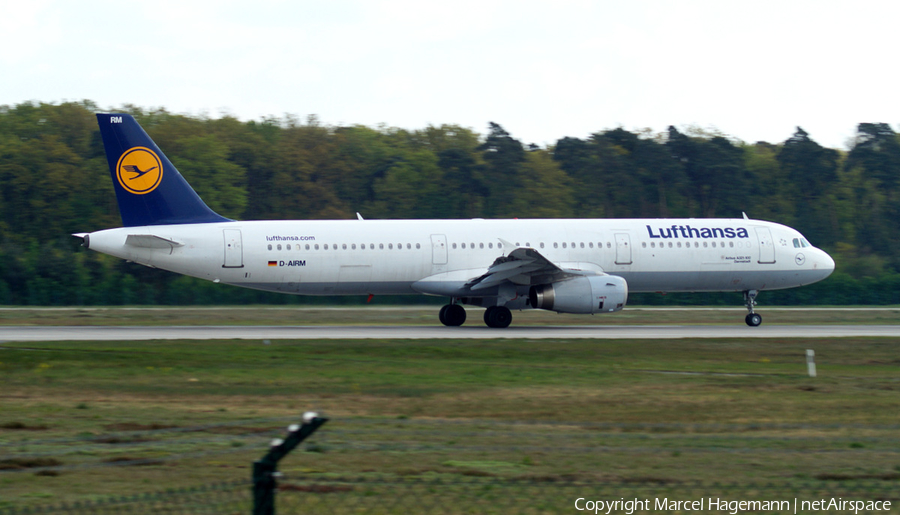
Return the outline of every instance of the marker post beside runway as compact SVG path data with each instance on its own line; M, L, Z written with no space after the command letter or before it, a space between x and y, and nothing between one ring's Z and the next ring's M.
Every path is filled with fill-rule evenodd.
M816 367L814 357L815 359L815 353L813 349L807 349L806 352L808 372L809 377L813 377L813 378L817 376Z

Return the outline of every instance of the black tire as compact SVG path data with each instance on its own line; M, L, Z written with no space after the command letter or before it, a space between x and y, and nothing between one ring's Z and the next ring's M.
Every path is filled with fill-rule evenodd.
M497 306L488 306L484 312L483 319L485 324L489 327L493 327L492 322L492 316Z
M460 326L464 324L467 317L465 309L460 304L445 305L446 310L444 313L444 318L443 323L448 326Z
M762 319L761 315L754 313L750 313L745 317L745 321L748 326L753 327L757 327L761 325Z
M512 320L512 316L510 310L504 306L495 306L488 308L485 313L485 321L488 326L494 328L505 328L509 326Z
M443 305L439 312L439 319L442 324L446 326L449 326L448 319L446 318L446 314L450 306L451 305Z

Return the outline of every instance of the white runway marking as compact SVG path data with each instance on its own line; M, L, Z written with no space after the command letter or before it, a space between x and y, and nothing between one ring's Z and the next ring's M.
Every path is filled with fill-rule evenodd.
M900 337L900 325L772 325L753 328L737 324L733 326L636 326L608 325L586 326L528 326L493 329L482 326L458 327L426 326L173 326L124 326L0 327L0 341L103 341L238 339L245 340L316 339L563 339L670 339L693 338L783 338Z

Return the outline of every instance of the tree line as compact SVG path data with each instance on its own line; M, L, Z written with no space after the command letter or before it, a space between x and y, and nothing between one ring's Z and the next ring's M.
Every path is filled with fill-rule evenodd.
M849 151L824 148L799 126L787 141L747 143L720 133L671 127L664 133L634 132L619 128L601 130L585 138L565 137L546 148L524 143L493 122L484 135L456 125L430 126L416 131L380 126L325 126L313 115L304 120L288 115L244 122L228 116L216 119L125 106L119 111L133 114L211 208L233 219L352 219L358 211L367 218L740 217L742 213L792 226L835 257L838 268L831 278L813 287L765 294L766 303L900 303L900 240L894 236L900 228L900 138L887 123L860 123ZM56 104L26 103L0 109L0 305L77 305L307 302L311 301L215 285L131 264L80 248L71 234L121 225L96 118L97 104L87 101ZM691 296L633 295L632 303L739 303L727 295Z

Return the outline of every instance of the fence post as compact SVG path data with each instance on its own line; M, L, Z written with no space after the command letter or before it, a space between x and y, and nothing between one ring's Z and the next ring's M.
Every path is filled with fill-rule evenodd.
M328 420L313 412L308 412L303 415L303 422L302 427L294 424L288 427L288 434L285 439L276 439L272 441L270 451L261 459L253 463L253 485L254 515L275 515L274 493L277 485L276 478L280 474L276 471L278 462L289 453L300 443L314 432Z

